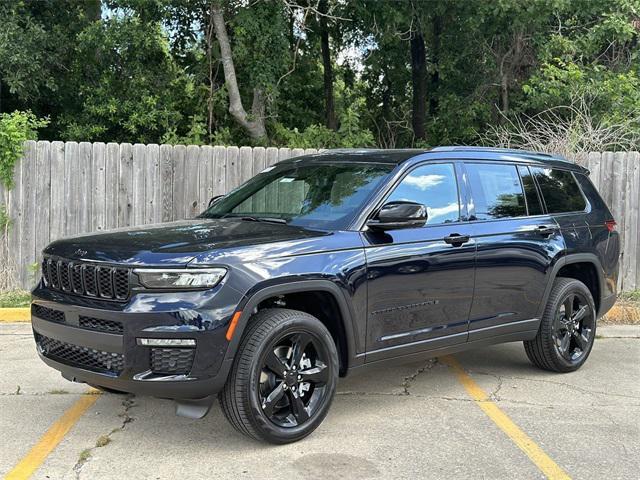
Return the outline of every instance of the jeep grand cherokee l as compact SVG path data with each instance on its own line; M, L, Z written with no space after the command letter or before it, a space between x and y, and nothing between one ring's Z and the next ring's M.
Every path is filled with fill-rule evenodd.
M572 372L584 364L593 346L597 321L615 302L620 240L611 213L588 178L588 170L559 158L530 152L466 147L442 147L427 151L407 150L332 151L289 159L268 168L226 196L217 199L196 219L84 235L53 242L43 252L42 279L33 291L32 322L37 349L43 361L71 380L106 389L176 399L177 413L196 418L206 415L217 393L223 412L238 432L277 444L299 440L313 431L327 415L339 376L390 361L410 361L502 342L521 341L532 364L554 372Z

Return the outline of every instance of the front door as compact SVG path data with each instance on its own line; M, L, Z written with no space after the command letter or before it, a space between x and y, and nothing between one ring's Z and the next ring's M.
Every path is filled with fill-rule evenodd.
M424 351L467 341L468 317L472 301L474 282L475 242L471 235L471 228L460 208L460 191L454 163L430 163L415 168L406 175L384 202L404 200L420 203L426 206L428 215L427 223L423 227L392 230L383 232L367 231L363 233L367 263L368 301L367 350L366 361L371 361Z

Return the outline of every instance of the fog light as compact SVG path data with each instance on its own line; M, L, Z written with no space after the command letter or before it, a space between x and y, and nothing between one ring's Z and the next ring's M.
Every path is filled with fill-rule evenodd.
M196 343L195 339L175 339L153 338L138 338L137 341L138 345L154 347L195 347Z

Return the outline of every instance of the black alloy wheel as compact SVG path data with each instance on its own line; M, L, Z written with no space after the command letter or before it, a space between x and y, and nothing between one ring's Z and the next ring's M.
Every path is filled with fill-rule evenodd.
M297 332L284 335L266 350L260 375L259 386L259 398L264 415L276 425L286 428L301 425L316 413L328 393L329 369L326 362L329 355L326 348L319 339L306 332Z
M585 284L576 279L560 277L555 280L541 320L539 329L535 338L524 342L526 354L532 363L542 369L559 372L569 372L577 370L585 363L593 347L596 331L596 324L597 316L592 294Z
M279 308L259 310L250 320L243 334L228 380L219 396L223 412L234 428L247 436L278 444L290 443L302 439L318 427L328 412L336 389L338 373L338 356L336 346L330 333L320 320L304 312Z
M568 361L574 363L579 361L590 349L595 329L595 315L589 303L582 293L578 292L569 292L564 298L557 309L553 329L553 339L559 355Z

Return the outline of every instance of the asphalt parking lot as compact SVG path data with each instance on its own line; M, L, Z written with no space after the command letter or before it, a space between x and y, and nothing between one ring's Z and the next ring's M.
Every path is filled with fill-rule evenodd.
M88 386L70 383L38 360L30 332L30 324L0 324L0 429L3 438L0 453L0 477L40 455L45 459L33 474L34 479L132 478L166 479L177 478L303 478L307 479L426 478L545 478L544 459L530 459L484 406L489 405L506 417L569 478L637 479L640 468L640 338L597 338L592 356L583 369L571 374L559 375L539 371L528 363L521 344L501 345L456 355L454 360L444 359L376 370L341 380L338 393L327 419L311 437L297 444L273 447L245 439L229 426L216 406L203 421L175 417L172 401L141 397L88 393ZM82 398L88 407L50 453L42 452L42 438ZM470 383L489 396L482 409L461 376L466 375Z

